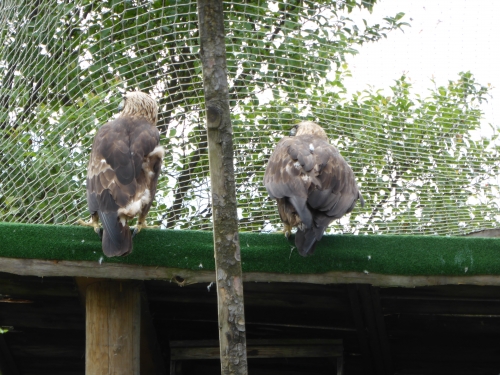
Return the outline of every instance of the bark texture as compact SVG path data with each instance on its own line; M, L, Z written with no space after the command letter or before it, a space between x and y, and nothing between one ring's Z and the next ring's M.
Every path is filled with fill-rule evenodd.
M214 240L219 317L219 334L222 374L247 374L246 340L241 262L238 227L233 158L233 145L228 96L228 85L226 71L226 56L223 7L221 0L198 0L198 7L200 38L200 53L203 71L206 111L213 212Z
M86 367L85 374L90 375L139 375L140 363L139 343L140 339L140 292L137 283L125 281L108 281L95 282L86 288Z

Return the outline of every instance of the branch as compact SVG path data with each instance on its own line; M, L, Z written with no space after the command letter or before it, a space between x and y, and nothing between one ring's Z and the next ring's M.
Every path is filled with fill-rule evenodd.
M202 133L201 139L196 150L192 155L189 161L179 177L177 183L178 185L175 191L175 197L174 202L167 214L167 228L173 228L180 217L181 210L184 198L190 186L191 174L196 167L201 158L201 154L206 153L207 147L207 138L206 133Z
M384 203L385 205L390 197L390 194L389 194L381 200L374 208L367 222L371 222L377 212L379 212L381 208L382 210ZM397 183L400 178L400 173L398 169L393 167L392 171L396 170L396 174L394 178L393 177L391 183L390 188L391 190L397 188Z

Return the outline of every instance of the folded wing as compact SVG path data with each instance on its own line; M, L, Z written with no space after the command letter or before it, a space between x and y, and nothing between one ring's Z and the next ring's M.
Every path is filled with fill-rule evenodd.
M277 199L280 216L286 226L299 228L296 235L296 245L301 255L307 255L313 253L316 242L320 240L327 226L334 220L352 211L358 199L362 199L352 170L339 153L337 149L326 140L313 135L302 135L282 139L271 156L265 173L264 182L267 190L271 197Z

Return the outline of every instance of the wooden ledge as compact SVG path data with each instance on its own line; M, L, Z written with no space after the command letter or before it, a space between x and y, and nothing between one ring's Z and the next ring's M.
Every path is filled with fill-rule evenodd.
M331 357L333 358L342 357L343 353L343 345L342 340L336 339L302 339L298 340L294 339L284 340L253 340L249 339L247 342L247 354L248 358L289 358L304 357L308 358L321 357ZM219 342L212 340L202 340L198 341L170 341L171 356L171 360L190 360L213 359L219 359L220 355Z
M118 279L151 280L168 280L183 286L198 283L206 283L215 282L215 272L204 270L195 271L191 270L165 267L157 267L112 263L103 263L84 261L66 261L12 258L0 258L0 272L43 277L58 276L84 277ZM275 282L325 284L367 284L384 287L412 287L442 285L458 285L462 284L500 286L500 275L445 276L441 275L419 276L408 276L353 272L330 272L318 274L289 274L254 272L243 273L243 281L248 282Z

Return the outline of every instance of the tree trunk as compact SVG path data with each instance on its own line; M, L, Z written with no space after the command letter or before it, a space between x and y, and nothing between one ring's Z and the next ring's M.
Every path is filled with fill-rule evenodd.
M231 374L239 375L247 373L246 340L240 248L239 242L233 158L232 130L229 111L224 24L222 0L198 0L198 7L200 38L200 54L202 63L207 121L207 128L213 214L214 247L215 251L219 322L219 334L222 375Z
M91 283L86 290L86 375L139 375L140 357L139 353L140 347L140 292L137 284L131 282L111 281Z

